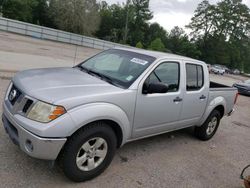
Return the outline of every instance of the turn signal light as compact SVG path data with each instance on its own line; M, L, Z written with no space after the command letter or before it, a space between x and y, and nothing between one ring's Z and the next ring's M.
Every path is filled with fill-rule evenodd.
M53 120L57 118L65 113L66 113L66 111L63 107L59 106L58 105L50 115L49 118L51 120Z

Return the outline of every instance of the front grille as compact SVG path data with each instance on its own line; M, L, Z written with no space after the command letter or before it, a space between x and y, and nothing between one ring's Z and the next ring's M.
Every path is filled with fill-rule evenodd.
M27 113L28 110L33 103L33 101L29 99L28 99L22 110L24 112L22 113Z
M25 93L24 93L13 84L8 94L8 101L10 104L9 108L13 114L18 113L22 115L25 115L28 111L34 102L31 98L25 95Z
M13 85L9 93L8 98L8 99L12 105L16 105L15 104L19 98L22 94L20 90L18 89Z

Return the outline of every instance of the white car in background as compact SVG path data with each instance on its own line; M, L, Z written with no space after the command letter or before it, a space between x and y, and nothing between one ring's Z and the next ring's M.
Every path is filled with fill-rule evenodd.
M215 66L212 66L211 70L213 73L223 75L225 73L225 69L224 69L221 67L217 65L213 65Z

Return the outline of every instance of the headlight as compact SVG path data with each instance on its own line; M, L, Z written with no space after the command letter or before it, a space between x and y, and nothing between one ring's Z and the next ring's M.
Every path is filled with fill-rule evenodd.
M57 118L67 112L66 111L63 106L57 106L49 104L39 101L32 107L32 108L28 114L27 117L30 119L41 122L46 123L51 121Z

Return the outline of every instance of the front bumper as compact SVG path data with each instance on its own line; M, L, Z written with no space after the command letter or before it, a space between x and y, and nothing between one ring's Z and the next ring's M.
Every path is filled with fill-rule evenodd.
M2 117L3 125L5 129L12 141L20 147L20 149L30 156L36 158L48 160L55 160L61 150L67 139L65 138L46 138L40 137L30 132L22 127L22 125L18 124L15 120L13 116L8 110L8 109L4 107L3 113Z

